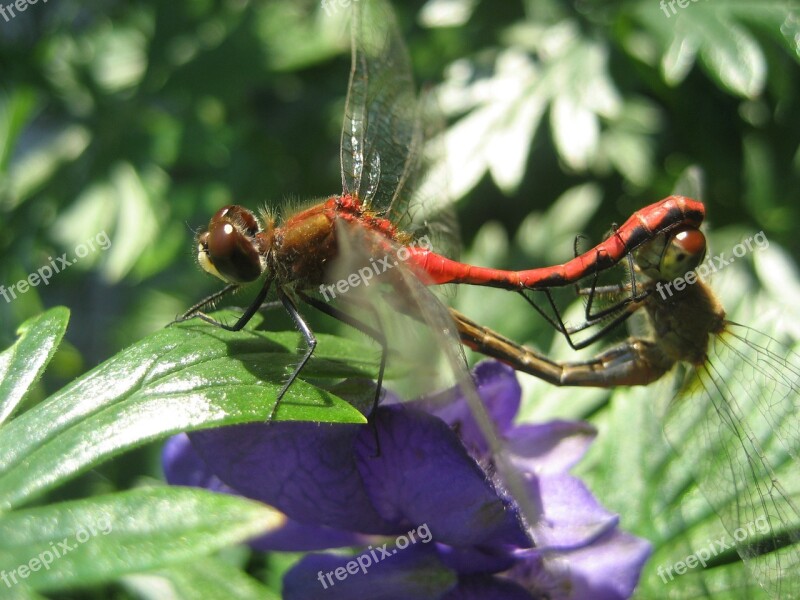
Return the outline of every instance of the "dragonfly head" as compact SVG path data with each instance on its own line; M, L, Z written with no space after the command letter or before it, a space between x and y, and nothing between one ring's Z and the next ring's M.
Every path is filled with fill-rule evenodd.
M698 229L694 227L684 227L670 232L651 242L636 251L635 261L638 269L650 278L657 280L671 280L684 276L687 272L695 270L704 260L706 251L706 240L704 234Z
M198 262L205 271L228 283L242 284L254 281L261 275L265 268L264 257L264 237L258 220L252 212L240 206L229 205L222 208L211 218L208 229L197 237Z

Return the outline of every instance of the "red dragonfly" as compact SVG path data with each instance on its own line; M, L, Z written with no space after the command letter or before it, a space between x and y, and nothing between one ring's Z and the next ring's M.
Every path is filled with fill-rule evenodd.
M761 585L775 598L800 598L800 510L780 482L799 482L798 453L800 446L800 357L765 334L726 320L725 310L702 279L680 289L665 287L668 283L693 271L702 262L706 247L705 236L695 227L685 227L655 237L632 252L635 275L643 294L618 309L626 316L638 315L647 335L632 337L587 361L563 363L552 360L474 322L455 310L450 309L463 344L555 385L606 387L649 384L661 378L681 362L690 365L690 376L665 414L664 431L676 450L691 457L694 478L724 524L739 553ZM742 539L736 534L761 521L769 526L760 539ZM692 427L700 427L703 434L698 436Z
M423 285L462 283L525 291L568 285L615 264L648 240L681 226L699 226L704 216L704 205L688 198L673 195L636 213L599 246L561 265L520 271L507 271L469 265L445 257L431 250L429 233L435 239L436 227L425 220L430 214L411 186L420 170L422 131L407 52L395 26L391 10L378 0L355 4L351 71L341 138L342 191L280 221L266 212L260 220L248 209L235 205L224 206L211 218L208 229L197 237L198 262L203 269L229 285L190 308L180 320L196 317L231 330L240 330L263 304L273 283L280 301L304 337L306 350L280 392L268 419L272 419L280 401L312 355L317 341L297 307L298 299L370 336L383 347L375 403L381 386L386 358L386 344L382 332L357 317L309 294L319 291L327 301L348 288L335 278L343 269L332 268L340 257L342 246L357 238L365 257L349 273L374 273L398 295L409 295L408 271ZM201 311L226 294L264 277L259 293L233 326L222 325ZM420 302L402 301L402 310L416 312ZM407 269L399 269L395 256L402 257Z

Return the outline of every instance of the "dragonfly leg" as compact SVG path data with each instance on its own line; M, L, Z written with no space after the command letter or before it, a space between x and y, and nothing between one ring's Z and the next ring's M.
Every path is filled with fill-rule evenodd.
M327 315L348 325L374 340L381 348L381 355L374 399L370 416L374 415L380 400L388 350L385 336L380 329L374 328L349 314L337 308L310 296L298 290L299 297L306 303ZM380 446L375 421L370 418L376 443L377 455L380 456ZM376 312L376 319L379 319Z
M180 317L173 322L181 322L194 318L198 318L203 321L222 328L229 331L240 331L263 305L271 308L273 303L264 303L273 280L272 278L268 278L257 295L234 325L228 325L217 320L204 313L202 309L212 304L225 295L235 290L239 287L237 284L231 284L219 291L196 304L188 310Z
M293 300L285 293L281 287L277 287L278 298L302 335L306 345L306 350L301 359L295 367L293 372L277 395L276 400L267 418L267 422L271 422L283 397L294 382L313 354L317 344L317 340L312 331L299 312ZM258 301L256 311L263 301L263 297Z
M579 326L567 327L562 318L560 312L548 290L536 290L545 292L555 318L549 315L538 304L521 290L519 292L527 302L533 306L558 333L562 334L571 348L575 350L580 350L592 344L625 321L634 311L629 307L630 301L621 302L592 316ZM607 319L615 314L613 319L607 322L597 331L590 336L579 341L575 341L572 336L593 326Z
M369 325L347 313L337 308L310 296L299 290L298 294L302 300L323 313L352 327L375 341L381 348L381 357L377 380L376 394L373 402L372 413L379 403L387 356L387 344L385 336L382 331Z
M589 289L581 288L579 282L574 285L577 295L588 296L585 312L586 326L576 328L576 332L584 329L611 315L616 313L629 303L641 301L649 294L646 290L640 294L637 290L637 282L635 276L635 264L632 252L630 250L625 256L628 264L629 284L618 284L603 286L598 286L599 270L594 269L592 285ZM630 292L629 296L619 302L596 313L592 313L593 301L597 294L620 295ZM587 238L579 233L574 239L574 253L576 257L580 255L579 240ZM605 249L599 248L596 252L596 264L601 264L601 253L605 253ZM612 224L613 235L617 235L618 225Z
M550 292L548 289L533 290L534 292L541 292L547 297L549 305L555 316L551 317L543 308L538 305L534 299L526 294L527 290L518 288L517 292L554 328L560 333L564 335L571 347L572 343L570 337L570 333L563 321Z
M594 322L616 312L629 303L642 302L652 291L647 289L638 292L634 266L633 254L629 253L625 256L628 263L629 282L625 284L614 284L597 287L598 272L596 270L591 288L582 288L575 284L577 295L588 296L588 300L586 308L586 316L587 322ZM596 313L590 312L594 298L597 294L621 296L624 292L627 296L616 304Z
M635 309L636 305L649 295L650 291L646 289L640 293L637 289L632 253L627 253L627 257L630 280L629 284L615 284L598 287L599 271L594 270L591 288L581 288L577 282L574 286L577 294L588 297L585 309L585 321L580 325L569 327L565 324L549 290L535 290L545 292L553 318L529 296L522 290L517 290L545 319L558 332L563 335L572 349L578 350L589 346L625 321ZM595 298L599 294L619 296L624 292L626 296L612 305L595 312L592 311ZM603 322L607 321L599 330L587 338L577 342L572 339L573 335ZM575 238L575 254L579 254L578 242L582 235ZM602 250L598 250L597 262L601 263L599 255Z
M168 324L167 326L194 318L199 314L203 314L202 311L206 308L213 305L223 297L237 290L239 286L238 284L229 284L220 290L206 297L195 304L188 309L181 315Z

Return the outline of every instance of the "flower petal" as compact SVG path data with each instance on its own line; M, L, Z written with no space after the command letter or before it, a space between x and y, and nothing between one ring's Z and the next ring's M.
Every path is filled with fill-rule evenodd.
M465 547L454 547L442 544L437 544L437 549L443 563L461 575L478 574L499 573L507 570L513 566L517 559L507 547L492 547L488 545Z
M592 542L617 526L619 517L605 509L594 497L582 481L569 474L539 476L538 485L544 512L544 520L535 527L538 550L565 550L579 548Z
M561 554L531 552L525 560L521 560L507 575L535 594L557 600L622 600L630 597L639 580L643 566L653 549L647 541L617 530L611 530L594 540L591 545Z
M188 435L200 455L219 478L243 495L273 506L299 522L365 533L383 534L396 532L398 526L382 518L375 510L367 494L356 465L354 442L360 430L369 431L368 426L291 422L247 424L194 432Z
M359 546L365 543L365 537L355 533L326 527L299 523L288 518L285 524L279 528L269 533L249 541L249 545L255 550L264 551L287 551L291 552L317 550L355 546Z
M642 569L652 551L650 543L645 540L618 530L607 534L590 546L569 554L569 558L572 577L572 599L589 598L599 600L622 600L630 597L639 580Z
M187 434L182 433L173 436L167 440L162 450L162 467L164 471L166 481L172 485L198 487L214 491L218 491L226 493L235 493L222 482L211 470L206 463L202 460L193 446Z
M535 600L536 597L532 595L516 583L506 579L488 576L470 576L460 578L458 586L443 596L441 600Z
M439 600L445 592L453 586L456 580L455 575L440 563L432 549L416 545L403 550L387 549L390 555L385 557L378 550L370 548L356 556L346 557L323 554L310 554L297 563L284 577L283 600L352 600L356 598L368 598L372 600Z
M377 439L381 442L379 457L372 432L362 432L357 442L358 465L371 499L381 516L388 521L410 524L426 524L437 541L458 547L491 542L495 544L507 543L522 546L530 545L518 521L516 511L503 502L477 463L469 456L456 435L441 419L423 412L401 406L380 407L376 412Z
M483 401L489 415L494 422L499 434L503 435L512 428L513 421L519 409L521 397L521 389L514 370L510 367L498 361L486 360L476 365L472 372L479 396ZM459 432L459 436L463 443L477 457L484 457L488 451L486 444L467 401L456 388L430 398L420 401L427 411L437 415Z
M267 551L298 551L319 550L338 547L361 545L365 538L354 533L320 526L301 524L286 517L283 525L267 534L250 540L249 545L256 550ZM199 487L223 493L237 494L237 492L222 482L213 474L192 445L186 433L176 435L167 440L162 452L162 461L166 479L170 484Z
M586 422L557 420L542 424L524 425L513 428L507 436L507 447L515 464L524 471L539 474L553 474L566 472L580 460L597 435L597 430Z

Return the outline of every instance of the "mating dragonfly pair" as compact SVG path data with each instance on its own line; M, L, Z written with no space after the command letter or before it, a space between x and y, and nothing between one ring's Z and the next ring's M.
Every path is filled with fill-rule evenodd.
M387 341L374 308L341 295L341 308L320 299L317 290L331 288L341 276L371 267L394 308L473 349L557 385L609 387L652 383L680 363L689 364L695 373L679 401L673 403L666 428L682 431L702 418L707 433L707 460L699 460L695 475L728 530L763 517L769 522L770 536L738 549L763 586L776 595L800 596L800 580L787 569L800 563L800 511L775 475L763 447L766 432L795 463L800 436L797 420L800 360L769 337L725 320L725 312L707 285L699 280L666 297L655 289L695 269L704 258L707 243L699 228L705 215L702 203L675 195L637 212L600 244L561 265L520 271L506 271L463 264L436 252L441 236L417 186L422 168L423 129L406 51L390 10L381 0L354 3L352 63L341 141L342 192L280 221L266 214L260 219L242 206L225 206L212 217L208 229L197 238L198 260L203 269L228 283L224 289L192 307L181 319L197 317L232 330L240 330L261 307L273 285L278 298L304 337L306 348L266 418L274 418L280 402L315 351L316 338L298 309L298 300L349 325L380 343L382 349L374 402L378 403L387 359ZM541 291L551 301L549 289L576 284L591 277L585 326L602 325L601 333L636 314L647 325L647 335L632 337L585 362L560 363L519 344L440 304L426 288L441 284L467 284L515 290L538 309L530 294ZM202 311L227 293L260 280L260 291L235 325L220 324ZM631 279L613 288L618 301L593 314L592 309L598 274L627 261ZM577 328L566 328L557 311L551 321L570 341ZM403 256L380 274L374 266L388 256ZM452 365L462 356L450 349ZM431 244L417 244L423 233Z

